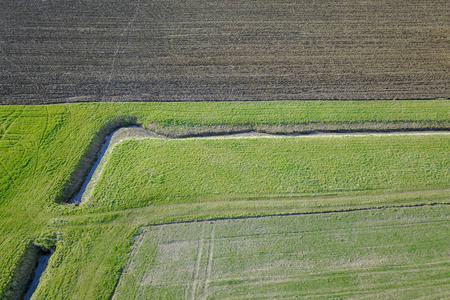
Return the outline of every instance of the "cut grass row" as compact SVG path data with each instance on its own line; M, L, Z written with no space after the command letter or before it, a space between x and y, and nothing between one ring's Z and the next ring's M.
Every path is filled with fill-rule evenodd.
M299 206L288 199L273 206L270 201L247 201L186 204L167 204L116 213L93 212L86 208L56 204L72 195L81 181L105 136L114 128L128 124L149 124L164 131L168 129L198 133L197 128L205 128L211 132L218 129L245 126L256 129L260 126L334 125L365 124L397 125L402 123L425 124L439 128L449 128L450 101L446 100L430 101L330 102L190 103L105 103L38 106L0 106L0 298L16 295L28 272L23 268L29 259L29 246L33 239L46 232L59 232L61 238L57 243L57 250L50 263L66 270L52 274L46 285L53 298L85 298L90 294L104 299L113 289L128 250L127 242L136 228L143 224L227 215L238 216L244 211L251 215L284 212L294 212L299 210ZM398 196L397 203L421 203L429 201L431 195L438 203L448 200L444 195L428 192L420 195ZM381 206L391 202L390 198L378 202ZM300 211L308 211L312 208L305 204ZM60 275L72 280L54 280ZM98 262L98 268L88 267ZM74 256L74 261L68 260L68 256ZM94 240L100 244L93 245Z

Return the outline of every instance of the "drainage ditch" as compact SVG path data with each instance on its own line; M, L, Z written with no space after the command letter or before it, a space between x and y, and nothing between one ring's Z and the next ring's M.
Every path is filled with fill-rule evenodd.
M34 272L33 278L30 284L24 297L24 300L30 300L32 296L38 285L40 279L42 275L46 268L48 260L51 254L48 250L48 252L42 252L38 260L38 263L36 268Z

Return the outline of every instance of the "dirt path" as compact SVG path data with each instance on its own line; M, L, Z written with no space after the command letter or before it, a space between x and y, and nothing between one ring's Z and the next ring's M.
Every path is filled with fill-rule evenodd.
M344 133L326 132L316 132L305 134L274 134L262 133L254 131L248 132L223 135L216 135L196 137L188 137L191 139L196 139L200 138L205 139L215 139L238 138L258 138L267 137L272 138L277 137L281 138L288 137L302 137L306 138L323 137L335 137L358 136L393 136L416 135L446 135L450 134L450 131L403 131L381 132L348 132Z

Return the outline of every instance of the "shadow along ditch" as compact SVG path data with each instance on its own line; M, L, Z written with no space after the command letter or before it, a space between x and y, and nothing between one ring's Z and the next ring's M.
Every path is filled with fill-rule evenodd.
M30 299L38 284L41 276L45 270L49 258L53 251L49 249L45 249L32 243L30 243L19 262L13 278L9 283L7 288L3 294L0 294L0 299Z
M59 194L56 198L56 203L68 203L77 193L81 188L92 167L100 154L102 146L105 144L105 141L110 134L121 127L137 125L137 118L132 116L122 116L109 121L99 129L95 137L87 148L78 165L72 173L69 179Z
M32 299L31 298L39 283L41 277L47 266L47 263L51 255L51 251L44 251L40 250L38 255L39 255L38 261L37 262L37 266L35 267L34 274L31 281L29 285L26 293L23 299L26 300Z

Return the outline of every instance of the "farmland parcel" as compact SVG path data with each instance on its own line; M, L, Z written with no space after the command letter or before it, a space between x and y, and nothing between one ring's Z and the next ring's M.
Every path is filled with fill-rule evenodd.
M187 203L260 199L273 199L273 204L277 203L276 199L297 198L308 196L326 196L382 194L411 191L446 189L450 184L448 173L450 166L450 135L433 135L399 136L289 137L280 138L268 137L217 139L198 139L168 140L145 139L134 141L126 141L116 146L108 157L103 171L93 190L91 199L86 200L93 210L115 210L159 204ZM345 198L334 205L339 205L349 200ZM320 205L322 201L316 200L313 205ZM333 205L329 198L324 204Z
M318 0L232 0L33 1L3 0L0 4L0 105L0 116L0 299L22 299L40 255L52 252L32 299L81 299L182 298L187 299L268 298L450 298L450 246L449 242L450 180L450 92L450 14L448 0L350 0L340 1ZM140 127L141 137L118 135L102 160L80 204L67 203L80 188L107 135L116 128L135 124L157 134L154 139ZM210 135L240 133L307 134L330 132L338 136L232 138L202 138ZM356 132L363 135L381 133L385 135L347 136ZM64 103L60 105L22 105Z
M2 0L0 6L0 103L7 104L107 101L301 100L334 99L425 99L448 98L450 94L450 26L448 0L381 0L371 1L349 0L342 1L278 0L265 1L197 0L156 1L152 0L112 1L95 0L87 1L32 1Z

